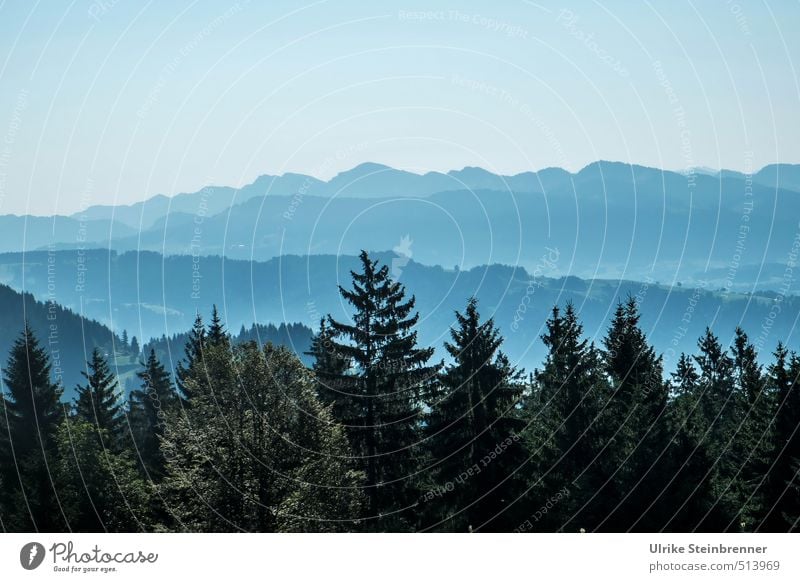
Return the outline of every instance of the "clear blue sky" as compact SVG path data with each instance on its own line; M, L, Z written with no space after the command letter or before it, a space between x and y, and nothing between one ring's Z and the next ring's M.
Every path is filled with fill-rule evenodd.
M71 213L83 204L135 202L155 194L197 190L208 183L242 185L265 173L303 172L325 177L368 160L417 171L479 165L505 174L557 165L574 171L599 158L675 169L694 165L748 170L771 162L800 162L800 91L798 87L800 3L795 1L595 2L374 2L336 1L305 2L136 2L125 0L56 2L0 1L0 213Z

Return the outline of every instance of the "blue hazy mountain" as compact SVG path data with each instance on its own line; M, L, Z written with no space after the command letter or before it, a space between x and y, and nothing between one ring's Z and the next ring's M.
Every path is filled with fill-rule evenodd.
M369 162L324 181L297 173L263 177L240 189L218 186L172 197L158 196L131 206L95 206L76 216L51 218L1 217L0 250L85 247L156 251L168 254L214 255L263 261L285 254L356 254L360 249L391 250L410 240L407 252L417 262L465 269L492 263L518 265L532 271L548 248L557 248L562 258L552 274L639 280L648 278L743 291L778 288L782 283L781 268L791 251L800 214L800 165L770 165L750 176L738 172L703 170L686 174L620 163L596 162L573 174L557 167L505 177L480 168L417 174Z
M45 269L43 280L45 287L44 292L38 293L38 300L32 293L21 293L5 285L0 284L0 367L4 368L12 345L22 330L26 319L51 360L53 380L62 382L68 400L72 398L76 385L84 380L80 372L85 369L86 361L94 348L99 347L110 360L116 373L126 373L136 361L130 355L121 351L121 339L107 327L89 317L85 317L52 301L41 301L51 298L47 289L48 279Z
M281 323L277 325L269 324L252 324L248 327L242 325L239 330L229 330L234 343L248 342L252 341L262 346L267 342L288 347L294 351L301 361L310 366L314 360L306 353L310 349L313 333L309 327L298 323ZM156 355L171 374L176 374L178 363L185 362L185 347L190 338L190 334L188 330L181 333L175 333L169 336L163 335L147 342L143 347L143 353L148 354L151 349L155 351ZM128 390L136 386L136 380L133 376L128 383Z
M533 271L547 248L558 248L562 259L555 267L555 274L640 280L646 277L690 284L703 281L710 286L746 290L773 288L779 283L768 269L760 271L754 267L785 262L794 242L800 210L800 192L758 184L748 179L697 174L690 176L621 164L595 163L572 175L558 169L509 177L498 177L474 168L454 173L475 184L475 188L379 198L359 196L256 196L215 215L201 216L174 212L134 236L116 237L106 245L118 250L151 250L173 254L223 255L232 258L266 260L285 254L356 254L360 249L391 250L406 240L413 241L408 252L418 263L466 268L495 263L518 265ZM514 189L482 189L477 186L500 188L499 180ZM394 172L376 172L370 177Z
M86 314L92 312L106 315L95 298L89 296L86 306L77 301L73 305L74 309L65 307L50 297L67 297L66 289L75 290L75 286L57 285L67 263L76 270L77 262L63 261L64 252L55 254L58 260L51 261L43 256L47 253L31 253L28 257L33 261L26 265L26 281L36 288L38 298L31 293L17 291L6 285L0 284L0 355L0 369L4 368L12 345L22 330L26 320L50 358L52 366L52 379L63 384L66 401L72 402L77 384L86 382L81 373L86 371L86 361L95 347L99 347L127 392L139 384L135 373L140 369L141 353L134 353L128 345L124 345L120 335L125 326L119 326L120 334L115 332ZM231 330L234 341L256 341L261 344L267 341L292 348L302 359L310 344L312 329L299 324L270 325L265 323ZM128 329L135 337L149 339L143 346L145 354L153 348L169 370L173 370L183 356L183 349L187 339L189 326L175 331L168 337L144 336L138 326L130 325ZM111 317L104 317L109 324L125 322L124 318L118 321ZM89 276L86 281L95 289L95 276ZM97 254L93 252L89 254L93 265ZM210 305L200 310L206 313L210 311ZM21 260L14 266L23 269ZM77 311L84 307L83 316ZM91 275L97 275L93 267Z
M211 185L192 193L183 193L172 196L158 195L132 205L102 205L92 206L71 217L92 220L115 220L138 230L150 227L155 221L171 212L195 214L201 211L208 215L220 212L235 204L240 204L252 198L269 195L280 196L361 197L373 198L396 197L422 197L439 192L463 190L490 190L524 192L546 192L553 188L564 188L576 175L560 168L548 168L535 172L524 172L513 175L501 175L482 168L469 167L444 173L434 172L420 174L392 168L385 165L367 162L338 174L328 181L297 173L287 173L279 176L262 175L252 183L239 188ZM774 164L765 167L750 177L756 185L800 191L800 165ZM615 174L643 174L642 170L655 175L679 173L619 163L597 162L586 167L601 167L611 177ZM716 171L706 168L695 168L692 173L718 179L726 178L747 179L744 173L727 170Z
M782 164L773 164L764 167L752 177L755 183L770 187L790 189L791 190L800 191L800 165Z
M193 193L182 193L171 197L158 195L132 205L105 205L93 206L71 216L76 219L82 216L90 220L115 220L137 230L149 228L159 219L171 213L180 213L210 215L219 213L234 205L244 203L253 198L268 196L301 196L374 198L393 197L423 197L437 192L468 189L498 189L503 190L525 188L520 191L529 191L535 187L535 173L527 173L514 176L499 176L478 168L468 168L447 173L431 172L421 175L374 163L363 163L326 181L302 174L288 173L279 176L263 175L252 183L240 188L209 186Z
M47 248L53 245L61 247L80 246L104 247L110 239L125 238L135 235L137 230L118 221L100 219L76 218L60 216L51 217L3 215L0 218L0 252Z
M659 350L665 353L669 370L680 351L693 351L698 337L708 324L727 342L738 324L748 331L763 355L773 350L779 338L795 349L799 343L794 323L800 312L800 299L795 296L779 296L773 292L746 294L720 292L704 287L674 287L653 281L585 280L574 277L549 277L547 267L537 274L518 267L495 265L463 270L422 265L398 253L377 253L393 274L415 296L420 314L420 341L440 347L454 321L453 310L462 309L470 295L478 296L484 316L493 316L505 338L504 349L512 359L530 368L541 364L542 345L539 339L545 319L554 304L576 303L588 335L598 340L604 333L617 301L631 295L639 299L644 329ZM314 328L327 312L342 320L350 316L338 293L337 284L349 285L349 271L358 267L356 257L327 255L285 256L264 262L223 259L219 257L164 256L150 252L121 254L97 249L80 257L87 266L83 290L71 285L58 286L55 291L60 302L67 306L83 306L85 314L142 338L169 336L188 330L198 310L206 314L212 302L218 304L229 329L237 331L242 325L296 323ZM80 256L74 250L53 253L27 253L24 270L20 254L0 254L0 270L8 284L29 288L35 293L46 293L48 261L55 255L55 273L74 272ZM782 304L779 317L770 315L777 300ZM557 262L557 256L547 256L546 263ZM308 336L300 334L298 342L306 343Z

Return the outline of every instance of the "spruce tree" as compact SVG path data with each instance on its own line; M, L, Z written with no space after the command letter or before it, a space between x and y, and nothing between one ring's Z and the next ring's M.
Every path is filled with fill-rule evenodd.
M705 515L698 516L697 529L705 531L725 531L734 520L737 509L737 491L731 487L734 476L738 471L735 447L734 445L740 422L740 411L735 387L734 372L734 361L708 327L698 343L699 353L695 358L698 365L702 393L700 405L706 430L704 437L708 444L708 452L712 461L705 474L710 483L713 497L711 506Z
M712 460L709 442L706 437L707 424L702 405L703 389L700 376L693 357L681 353L675 371L671 375L673 398L668 409L670 444L665 468L661 472L664 483L655 490L659 498L651 513L657 521L657 530L681 532L693 531L697 527L700 517L706 514L714 501L711 481L705 477Z
M625 531L631 528L648 531L655 528L647 511L656 496L654 489L658 482L656 461L662 456L666 436L665 409L668 397L668 387L662 378L663 372L661 358L649 344L639 324L640 316L637 304L632 296L624 303L619 303L608 332L603 342L605 367L611 383L609 394L599 423L606 449L598 461L606 481L603 489L597 492L593 501L602 517L600 528L610 531Z
M530 402L526 406L528 445L534 458L535 469L528 493L529 510L532 514L554 495L563 490L563 499L535 524L535 529L545 531L592 531L602 518L592 512L589 503L592 496L603 483L594 462L601 450L597 420L600 413L604 395L608 393L599 352L595 347L582 337L583 330L573 305L568 303L563 315L558 305L553 307L551 317L547 320L545 333L541 337L547 349L547 355L542 369L535 372Z
M229 345L229 338L217 309L216 305L212 305L212 315L207 334L207 339L210 345Z
M339 390L337 409L344 414L339 420L347 427L350 439L366 476L367 516L369 528L395 530L408 528L414 516L411 509L418 497L418 467L420 433L421 399L427 385L435 379L440 366L428 366L434 349L417 347L417 333L415 329L419 316L414 312L415 298L406 299L404 287L390 278L388 267L370 259L365 250L360 253L361 272L351 272L353 289L340 288L341 296L354 307L353 324L329 319L329 324L335 336L330 345L335 352L353 363L354 370L329 379Z
M692 357L684 353L680 354L676 367L676 371L672 375L672 381L673 395L677 397L684 395L694 395L699 381L699 375L693 361Z
M422 497L422 513L431 514L431 527L453 531L508 531L516 526L515 511L504 512L521 492L513 472L527 460L520 441L520 431L524 426L517 409L523 390L520 374L500 350L503 339L491 318L481 323L476 298L471 298L464 313L456 312L457 327L450 330L451 341L444 344L453 361L441 376L441 382L433 384L429 397L426 430L434 475L432 489ZM436 507L438 511L430 512L429 507Z
M164 459L160 446L160 439L165 432L168 416L178 405L178 397L172 385L169 374L158 360L152 348L147 361L142 363L143 369L136 374L141 381L141 388L133 391L130 396L129 405L134 438L143 469L148 478L158 480L163 475Z
M192 375L197 369L202 367L202 363L204 347L206 343L206 329L199 311L196 315L193 326L189 333L189 337L184 347L184 361L178 363L176 370L176 383L179 391L184 403L188 404L190 402L192 395L186 384L186 379Z
M735 445L736 464L740 470L731 485L739 496L737 503L738 511L735 517L735 523L744 524L742 529L751 530L758 525L759 516L764 513L763 485L768 470L772 444L773 419L775 412L775 397L763 372L762 366L758 362L756 350L741 327L736 327L733 349L737 402L740 409L740 423Z
M738 511L739 493L736 488L734 478L738 471L735 442L740 415L734 381L734 361L708 327L698 342L699 353L693 358L695 365L689 365L687 358L682 358L674 378L675 391L678 395L670 413L670 430L673 435L669 475L670 483L661 508L666 522L663 527L670 531L702 531L706 532L739 530L735 517Z
M102 444L116 451L121 445L121 441L124 419L122 415L122 404L118 392L118 382L115 376L111 371L106 360L99 349L95 347L92 352L91 360L87 362L87 371L81 371L87 381L86 385L78 385L77 390L77 397L75 405L75 413L78 418L99 429L98 436L104 433L107 437L107 441Z
M774 354L775 360L769 368L769 381L775 393L777 408L775 416L772 448L767 477L764 484L764 510L763 517L756 530L771 532L786 532L798 527L796 520L800 512L800 503L796 492L798 460L800 456L800 358L794 353L790 354L783 344L779 343Z
M710 428L722 435L729 435L735 420L734 362L710 328L706 328L704 335L698 341L699 354L695 358L700 374L700 382L703 388L702 407L705 418ZM721 444L721 439L715 439Z
M352 401L345 394L343 397L339 380L350 368L351 364L349 359L337 351L333 343L336 335L325 318L321 318L319 332L313 336L309 350L305 353L313 358L312 369L316 379L317 394L323 404L333 406L335 418L342 418L352 417L354 412L342 409Z
M141 349L139 343L136 336L131 337L130 349L131 355L138 359Z
M129 451L114 452L101 444L110 440L111 436L104 430L76 416L62 422L57 433L58 457L53 473L58 484L59 502L64 512L69 531L78 532L134 532L151 530L154 525L151 520L151 488L138 472Z
M32 450L41 449L50 450L58 422L65 416L60 400L64 389L51 381L51 365L46 351L26 323L24 330L14 344L4 372L7 395L7 410L9 426L16 455L24 455Z
M5 415L7 419L8 441L5 451L6 457L0 461L5 487L2 496L10 527L19 531L60 531L64 528L63 516L57 501L57 484L53 483L51 475L52 466L57 460L55 437L59 424L66 415L60 401L63 391L62 387L51 380L51 365L47 353L26 323L23 331L13 345L4 373L5 387Z

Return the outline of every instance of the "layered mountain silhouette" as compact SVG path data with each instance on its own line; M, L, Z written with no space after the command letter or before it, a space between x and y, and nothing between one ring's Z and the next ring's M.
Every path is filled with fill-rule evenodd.
M121 352L122 343L118 335L113 333L107 326L67 308L49 299L45 301L39 300L30 293L21 293L5 285L0 284L0 357L6 358L14 342L19 336L27 322L51 359L53 380L62 382L68 398L73 395L76 384L85 380L81 374L93 349L97 347L117 365L117 373L126 371L131 358ZM38 294L40 298L49 298L46 290ZM0 368L5 368L6 361L2 361ZM45 286L48 280L45 272ZM120 357L116 358L117 351Z
M797 283L787 267L795 262L800 246L800 165L770 165L753 174L703 168L681 173L615 162L596 162L574 173L556 167L504 177L481 168L419 174L372 163L361 164L326 181L300 174L261 177L245 187L210 186L197 192L155 197L133 205L94 206L74 215L49 217L1 216L0 225L0 283L33 292L38 299L51 298L120 334L123 329L145 341L186 332L198 311L206 313L213 302L220 306L230 327L302 323L295 341L287 327L276 332L301 353L306 347L310 331L325 313L347 318L336 287L347 283L356 253L365 248L383 259L416 296L423 316L420 329L424 342L441 345L456 309L462 309L468 297L476 294L486 315L493 315L506 337L506 352L525 366L538 365L541 354L540 327L552 305L572 301L580 307L589 335L602 334L615 302L631 294L641 299L644 325L661 351L693 351L695 339L709 323L727 334L740 322L754 338L766 329L759 348L769 352L779 337L791 343L797 311ZM768 319L777 301L781 302L781 317Z
M346 255L284 256L264 262L203 257L198 264L191 256L163 256L154 252L124 253L97 250L80 255L75 251L26 253L24 268L21 254L0 254L0 270L9 284L25 287L38 294L47 291L46 270L70 274L81 260L87 267L84 287L60 286L55 291L65 306L83 306L85 314L143 338L170 336L188 330L197 312L207 313L210 304L217 304L228 328L233 331L252 324L304 324L279 327L275 335L299 353L307 349L310 331L326 313L345 321L351 314L339 295L337 285L350 286L350 270L358 268L357 257ZM454 310L463 310L469 296L477 296L484 317L493 317L505 338L503 349L516 362L530 369L542 363L541 329L553 305L576 304L588 336L597 339L604 335L617 302L633 295L640 304L643 328L656 349L665 354L666 369L670 371L681 351L694 353L697 339L709 325L727 342L738 324L746 330L766 360L780 338L790 346L796 344L796 320L800 313L800 298L769 292L746 294L716 291L705 286L671 286L658 281L596 280L551 276L547 264L537 273L522 268L496 265L463 270L423 265L398 253L375 253L416 299L421 316L418 335L423 343L440 347L454 321ZM165 361L175 364L182 355L182 341L172 341L169 354L162 345ZM773 317L773 307L780 300L780 317ZM548 265L558 257L546 256Z
M0 252L36 249L107 248L119 251L150 250L167 254L218 255L240 259L266 260L286 254L355 254L362 248L377 251L392 250L403 240L413 241L407 252L419 263L463 268L497 263L535 269L540 257L554 247L561 255L556 274L595 278L643 279L647 276L667 282L700 283L741 291L776 288L797 232L800 209L800 165L769 165L751 176L726 170L682 173L612 162L596 162L573 174L557 167L505 177L480 168L417 174L369 162L325 181L298 174L263 176L243 188L215 186L173 197L157 196L130 206L95 206L71 217L0 217Z

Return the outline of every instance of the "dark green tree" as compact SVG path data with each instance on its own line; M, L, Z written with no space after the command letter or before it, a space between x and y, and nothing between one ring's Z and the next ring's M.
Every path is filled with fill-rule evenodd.
M739 496L734 479L739 469L735 444L741 419L741 414L734 376L734 360L708 327L698 343L699 352L695 359L698 365L702 393L700 405L706 430L704 438L708 443L708 454L712 461L706 472L706 478L711 486L712 504L706 515L698 516L697 530L725 531L738 511ZM739 530L739 524L734 524L734 531Z
M87 384L77 386L77 398L75 404L75 413L78 418L96 427L103 432L98 432L98 436L104 434L107 440L101 444L117 451L121 446L124 421L122 413L122 402L118 393L118 383L107 362L99 348L93 348L91 359L87 363L87 370L81 372L86 379Z
M749 340L747 335L741 328L736 327L733 349L735 386L740 419L739 429L736 436L734 453L739 472L734 477L731 487L739 496L736 506L740 509L735 516L735 522L731 526L738 524L744 529L749 531L758 525L759 516L764 514L764 490L763 485L768 471L773 439L773 419L775 412L775 397L758 361L756 349Z
M716 531L739 530L735 517L738 511L739 493L734 486L734 476L738 471L735 443L740 414L735 387L733 360L709 328L698 341L699 352L694 358L695 366L682 356L677 372L673 376L673 384L677 397L670 410L670 431L673 436L670 453L670 468L663 473L669 476L668 490L663 497L661 512L666 521L663 527L670 531Z
M408 528L415 517L412 508L419 496L419 467L421 428L420 424L422 395L438 373L440 367L428 365L434 349L417 347L416 325L419 317L414 311L415 298L406 299L404 287L390 278L388 266L380 266L363 250L360 255L362 272L351 272L353 287L351 291L340 286L342 297L355 308L352 323L339 322L329 318L328 323L335 336L330 345L337 355L352 362L353 370L329 379L339 391L334 409L344 413L339 419L347 428L350 440L366 477L367 527L379 530L396 530Z
M610 392L599 420L599 428L605 447L597 463L606 483L596 493L592 503L601 517L600 529L611 531L625 531L632 529L651 531L655 528L649 509L656 497L657 486L660 480L658 462L663 456L666 433L665 411L669 389L664 379L661 358L649 344L639 323L640 315L636 301L632 296L624 303L619 303L607 334L603 341L605 369L610 381Z
M217 309L216 305L213 305L211 319L206 337L210 345L229 345L229 338Z
M800 502L796 492L798 460L800 460L800 358L794 353L790 354L783 344L779 343L774 354L775 359L768 372L770 385L775 392L777 407L775 416L772 449L767 477L764 484L764 511L762 519L758 525L756 531L779 532L796 531L798 527L797 518L800 514Z
M559 306L554 306L542 337L547 353L543 368L536 371L529 401L525 406L528 425L526 430L528 445L533 457L533 469L528 495L528 514L534 514L549 499L563 491L560 502L535 522L535 529L545 531L592 531L601 522L601 517L592 513L590 501L592 496L605 482L595 464L602 447L597 421L604 398L609 392L599 351L582 336L583 330L573 305L568 304L562 316Z
M524 424L517 409L523 393L522 375L510 363L500 349L503 340L492 319L481 322L476 299L471 298L464 313L456 312L457 327L450 329L451 341L444 345L454 362L441 375L441 382L432 384L428 399L426 433L433 469L432 487L422 498L422 513L429 515L429 527L453 531L467 531L470 526L476 531L509 531L517 525L516 511L504 511L522 492L514 472L528 459L519 438Z
M352 402L348 394L342 395L340 378L347 373L351 365L350 359L339 353L334 345L335 335L325 318L321 318L319 331L312 339L310 347L306 354L313 358L312 369L316 379L317 392L321 402L334 407L334 417L339 418L353 417L354 412L341 408Z
M184 361L178 363L176 370L176 383L181 396L186 404L190 401L192 395L186 386L185 380L202 368L202 363L204 347L206 343L206 330L200 313L197 313L193 326L189 333L189 337L184 347Z
M57 485L52 481L51 468L58 458L55 437L59 424L66 414L61 402L63 388L51 380L51 364L47 353L26 323L23 331L13 345L4 373L6 393L4 399L8 438L0 465L3 475L4 489L1 493L5 526L17 531L62 531L64 527L63 515L58 504Z
M698 526L699 517L707 513L713 502L711 483L706 477L706 473L713 460L709 452L709 443L705 436L707 427L701 404L703 393L700 376L692 356L681 353L675 371L671 375L673 397L667 411L670 439L666 466L660 473L664 483L656 488L659 498L651 514L657 518L657 530L684 532L692 531Z
M58 484L59 502L64 512L69 531L82 532L126 532L149 531L154 525L151 520L150 501L153 488L139 475L129 451L114 452L100 443L112 439L108 431L76 417L63 421L57 433L58 461L54 468L55 480Z
M131 393L129 401L129 412L134 439L142 466L148 478L158 481L163 474L165 461L160 445L160 440L166 430L168 414L179 406L178 397L168 373L155 355L155 351L151 350L146 362L142 363L143 369L136 373L141 382L141 387Z

